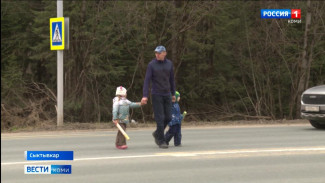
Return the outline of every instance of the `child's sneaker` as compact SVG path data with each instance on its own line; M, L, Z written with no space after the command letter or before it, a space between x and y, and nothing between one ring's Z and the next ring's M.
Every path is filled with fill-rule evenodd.
M120 146L116 145L117 150L118 149L122 149L120 150L125 149L128 147L126 145L122 145Z

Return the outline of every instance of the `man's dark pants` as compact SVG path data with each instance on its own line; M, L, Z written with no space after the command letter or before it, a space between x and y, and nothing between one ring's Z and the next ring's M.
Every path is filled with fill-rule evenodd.
M172 102L170 94L169 96L155 95L153 93L152 98L152 102L154 113L154 117L157 124L157 128L155 132L155 137L158 139L159 145L166 142L165 139L164 135L164 131L167 125L171 120L171 112Z

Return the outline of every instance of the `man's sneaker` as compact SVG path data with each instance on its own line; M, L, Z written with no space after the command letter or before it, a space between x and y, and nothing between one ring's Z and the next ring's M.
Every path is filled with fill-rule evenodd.
M174 146L176 147L181 147L183 145L179 144L177 145Z
M168 148L168 145L164 142L158 146L160 147L158 148L163 148L164 149Z
M159 145L159 142L157 136L156 138L156 133L154 131L152 134L155 140L156 145Z

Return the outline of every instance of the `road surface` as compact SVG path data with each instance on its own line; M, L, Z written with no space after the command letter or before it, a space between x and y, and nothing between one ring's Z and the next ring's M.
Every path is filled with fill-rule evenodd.
M1 134L1 182L8 183L32 183L45 182L50 183L67 182L72 183L77 182L144 183L218 183L325 183L325 131L315 129L308 125L270 125L265 126L219 127L207 127L186 128L182 129L183 136L182 147L174 147L171 141L169 149L161 149L156 146L151 134L154 129L128 129L127 132L131 138L128 142L129 149L125 150L119 150L114 147L116 131L78 131L29 133ZM74 161L25 161L24 156L24 151L74 151ZM64 175L30 175L24 174L24 165L72 165L72 174Z

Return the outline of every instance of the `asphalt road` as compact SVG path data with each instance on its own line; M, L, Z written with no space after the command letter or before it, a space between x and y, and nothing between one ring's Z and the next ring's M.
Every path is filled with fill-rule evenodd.
M118 150L114 146L116 131L49 132L33 133L1 134L1 182L8 183L19 182L30 183L45 182L49 183L66 182L72 183L77 182L144 183L222 183L325 183L325 131L315 129L308 125L287 126L251 126L241 127L183 128L183 134L182 147L174 147L172 141L168 149L161 149L156 146L151 135L153 129L129 130L127 132L131 138L128 142L129 150ZM53 161L37 162L24 160L24 153L26 151L74 151L74 161ZM72 174L66 175L30 175L24 174L24 165L72 165Z

